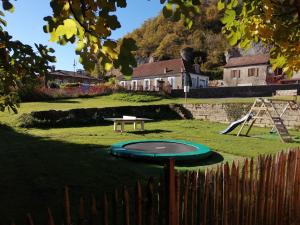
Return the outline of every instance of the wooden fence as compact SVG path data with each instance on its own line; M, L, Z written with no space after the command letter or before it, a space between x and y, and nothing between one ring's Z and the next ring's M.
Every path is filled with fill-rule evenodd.
M87 225L134 225L154 225L158 224L165 225L240 225L295 225L300 224L300 150L285 151L273 156L260 156L256 159L247 159L241 163L235 161L231 166L227 163L213 169L209 169L202 173L198 171L181 173L174 170L174 161L170 160L169 165L165 167L165 177L157 179L150 178L147 184L143 185L138 181L135 188L130 190L125 187L121 190L116 190L112 193L104 193L102 199L96 199L92 197L89 204L81 197L77 215L73 216L70 203L68 187L65 188L64 205L64 225ZM55 225L54 218L49 208L48 213L48 225ZM35 225L29 213L27 217L28 225Z

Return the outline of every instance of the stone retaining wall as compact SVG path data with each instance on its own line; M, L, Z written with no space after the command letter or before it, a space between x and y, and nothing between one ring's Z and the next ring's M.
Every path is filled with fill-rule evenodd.
M24 114L19 117L19 125L23 127L65 127L107 124L104 118L109 117L121 117L125 115L150 118L156 121L162 120L183 119L198 119L223 123L229 123L238 119L245 115L250 109L252 104L240 103L221 103L219 104L202 104L170 105L159 105L137 106L125 106L119 107L97 108L75 109L64 111L54 111L56 110L30 112L30 114ZM283 117L284 123L287 127L296 129L300 128L300 111L287 110ZM268 127L272 126L271 120L266 119L261 120L257 120L256 126ZM279 113L283 110L285 103L274 104Z
M28 128L33 127L47 128L60 127L67 127L93 125L98 125L111 124L111 122L105 121L104 118L113 117L121 117L124 115L140 117L153 119L154 121L165 120L189 119L191 116L183 106L174 104L175 105L163 105L129 106L114 107L100 108L85 108L73 109L64 111L58 110L38 111L34 111L28 114L22 114L19 118L19 126Z
M249 110L253 104L241 103L223 103L221 104L189 104L183 105L191 114L194 119L198 119L210 121L215 122L225 123L229 123L240 118L246 114ZM288 109L285 113L282 118L287 128L298 129L300 128L300 110L294 110ZM268 127L272 127L272 122L268 119L258 119L254 126ZM280 114L284 108L285 103L275 103L275 107Z
M281 85L271 85L249 86L245 86L223 87L214 87L195 89L191 89L187 96L190 98L218 98L239 97L269 97L273 95L274 95L277 90L297 90L299 96L300 92L300 84L283 84ZM171 96L174 97L184 97L184 93L182 89L178 89L176 90L172 90Z

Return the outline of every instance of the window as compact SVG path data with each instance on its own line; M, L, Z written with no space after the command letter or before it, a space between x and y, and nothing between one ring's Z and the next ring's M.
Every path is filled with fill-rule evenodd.
M158 81L162 80L162 78L155 78L155 87L158 87Z
M132 81L131 82L131 89L133 90L137 90L137 82L138 81L134 80Z
M257 68L249 68L248 71L248 77L255 76L257 77L259 74L259 69Z
M144 79L144 90L150 90L150 79Z
M175 88L175 77L168 77L168 81L169 85L173 88Z
M240 70L231 70L231 77L234 78L240 78Z
M120 84L123 88L124 87L126 86L126 82L125 81L121 81Z
M197 82L196 78L192 78L192 87L195 88L197 87L196 84L197 86L196 82Z

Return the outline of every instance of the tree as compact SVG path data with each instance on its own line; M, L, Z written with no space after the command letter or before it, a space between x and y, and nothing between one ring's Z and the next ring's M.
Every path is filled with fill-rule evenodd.
M106 71L113 67L118 68L126 75L131 74L136 62L132 52L137 49L134 40L130 38L124 38L120 45L110 38L111 31L121 27L117 17L111 14L119 7L127 7L127 0L49 0L53 14L44 18L46 22L43 30L51 35L51 41L64 45L69 42L77 45L76 53L80 56L80 61L86 70L92 71L99 61ZM300 31L299 27L300 7L300 0L244 0L240 5L238 0L218 0L219 9L224 11L225 15L222 21L225 25L224 31L232 45L238 44L242 47L248 47L251 41L261 41L274 47L271 52L272 62L276 67L283 67L285 71L300 70L299 54L300 50L299 41ZM12 0L1 0L3 9L0 13L0 71L1 75L0 84L0 111L9 106L15 111L16 96L14 90L20 76L34 76L48 72L48 63L55 59L48 54L54 51L42 45L36 45L37 53L29 46L17 41L11 41L11 37L4 29L6 23L4 19L4 11L13 11ZM208 1L202 0L159 0L163 5L163 15L175 21L183 20L186 27L191 28L193 24L193 16L201 12L201 7Z
M292 75L293 71L300 71L300 0L244 0L240 5L238 0L231 0L227 1L223 0L219 0L218 5L219 10L225 11L222 21L225 25L223 29L231 45L238 45L243 48L250 48L253 41L256 43L261 42L272 49L270 51L271 62L273 69L278 68L282 68L287 74Z
M6 26L6 22L3 18L4 14L3 11L0 11L0 111L3 111L7 107L12 110L16 113L19 100L16 90L20 85L22 81L29 80L34 77L37 77L46 73L50 69L49 62L54 62L55 58L49 54L54 52L54 50L43 45L39 44L35 44L37 52L34 51L31 46L23 44L19 41L13 41L11 36L3 29L3 26ZM6 10L13 11L13 7L7 0L3 0L3 9Z

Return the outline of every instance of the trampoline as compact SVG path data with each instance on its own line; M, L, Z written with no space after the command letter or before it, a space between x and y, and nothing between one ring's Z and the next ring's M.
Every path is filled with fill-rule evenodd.
M110 151L113 156L123 157L141 159L149 160L160 161L171 158L173 158L178 161L182 161L197 160L205 158L209 156L213 152L206 146L201 144L179 140L137 140L139 141L134 141L120 142L112 145Z

